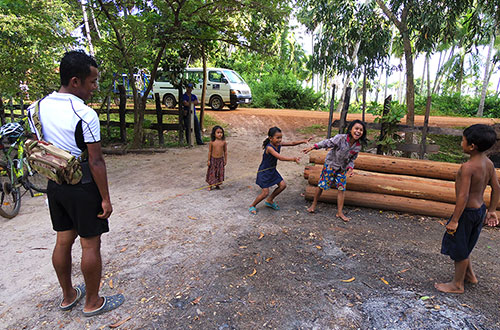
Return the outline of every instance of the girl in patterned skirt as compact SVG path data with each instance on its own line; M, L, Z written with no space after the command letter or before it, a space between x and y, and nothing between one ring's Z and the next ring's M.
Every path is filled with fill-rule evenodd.
M224 180L224 168L227 163L227 144L225 140L224 129L220 126L214 126L212 130L211 137L211 141L209 144L209 149L207 166L208 166L206 178L206 181L209 185L209 190L217 189L221 189L221 185Z

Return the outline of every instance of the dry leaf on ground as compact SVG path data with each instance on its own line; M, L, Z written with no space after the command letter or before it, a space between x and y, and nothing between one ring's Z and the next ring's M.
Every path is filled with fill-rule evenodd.
M128 316L128 317L116 323L112 324L109 325L110 328L117 328L119 327L132 318L132 316Z

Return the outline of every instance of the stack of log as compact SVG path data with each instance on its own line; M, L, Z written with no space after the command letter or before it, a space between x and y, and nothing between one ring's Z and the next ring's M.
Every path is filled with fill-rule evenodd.
M355 163L355 174L347 179L347 190L345 194L345 204L373 208L383 210L389 210L445 218L450 217L453 212L456 200L455 195L454 181L460 165L458 164L385 156L366 153L360 153ZM306 167L303 175L308 181L309 185L306 189L305 198L312 200L327 152L323 150L315 150L310 153L310 162L314 164ZM323 192L319 200L328 203L336 203L337 195L337 189L330 189ZM488 206L491 191L488 185L483 198ZM498 169L496 174L500 176L500 172Z

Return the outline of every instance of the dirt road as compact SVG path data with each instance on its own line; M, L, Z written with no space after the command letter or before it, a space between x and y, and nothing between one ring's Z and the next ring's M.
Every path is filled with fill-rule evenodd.
M261 143L269 126L277 125L283 128L286 140L302 138L294 129L313 120L290 113L285 116L248 114L238 111L213 113L217 118L228 123L229 156L224 189L220 191L203 190L207 147L169 149L166 154L106 156L114 211L110 222L111 232L101 238L104 263L102 294L123 293L127 300L117 311L91 318L82 317L82 303L70 312L60 312L57 308L61 294L51 264L51 250L56 236L51 229L45 197L32 198L24 196L20 215L11 220L0 219L0 264L0 327L7 329L105 329L109 324L128 319L119 329L421 329L500 329L499 303L500 233L498 229L485 229L473 254L473 263L480 281L478 285L468 285L464 295L447 295L436 292L432 283L451 279L453 266L449 258L439 255L440 241L444 228L436 219L351 207L346 210L353 220L348 224L334 218L335 206L321 204L317 214L311 215L304 210L307 204L301 194L306 183L302 178L303 166L287 162L279 163L278 168L289 187L276 199L282 209L276 212L259 204L257 217L247 213L248 206L259 192L255 183L255 173L261 158ZM77 243L73 256L75 284L82 282L79 266L80 250ZM284 155L299 155L302 146L283 148Z
M240 108L227 114L230 111L207 111L211 115L221 119L235 114L243 118L250 117L258 117L262 118L273 117L277 117L281 118L286 122L290 122L297 124L301 127L311 126L313 124L327 124L329 113L320 111L293 110L287 109L266 109L244 108ZM429 120L429 126L446 127L466 127L470 125L479 123L482 124L492 125L500 122L500 118L476 118L432 116ZM424 116L417 115L415 118L415 125L419 126L423 126ZM347 120L362 119L362 114L348 114ZM376 117L370 114L366 114L364 119L368 122L373 122ZM340 119L340 113L334 113L333 120ZM406 117L404 117L401 122L406 124Z

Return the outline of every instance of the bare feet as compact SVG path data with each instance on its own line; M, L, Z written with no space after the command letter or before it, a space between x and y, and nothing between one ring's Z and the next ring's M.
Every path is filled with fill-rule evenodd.
M310 213L315 213L315 207L314 209L311 205L311 207L307 208L307 212Z
M216 189L221 190L222 189L220 185L216 185L215 188Z
M475 275L468 272L467 271L464 281L472 284L477 284L478 282L478 280Z
M447 282L449 283L436 283L435 282L434 287L438 290L445 293L464 293L464 288L462 287L457 286L456 284L452 282Z
M336 217L340 218L345 222L349 222L350 220L350 218L346 216L342 213L338 213L337 212Z

